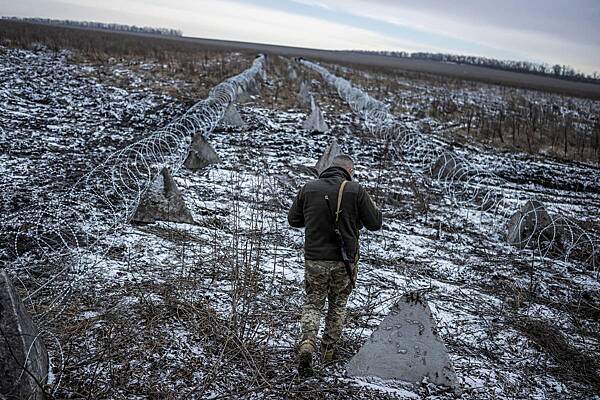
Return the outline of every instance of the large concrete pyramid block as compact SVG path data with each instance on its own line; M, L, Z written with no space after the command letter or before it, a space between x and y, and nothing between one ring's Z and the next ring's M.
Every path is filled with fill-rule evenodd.
M27 312L12 283L6 272L2 271L0 275L0 326L2 335L0 339L0 399L43 399L44 395L40 385L46 384L48 372L48 353L30 316Z
M241 86L238 86L235 100L238 104L245 103L249 102L253 100L249 93L247 89Z
M323 115L320 108L316 103L311 94L311 113L307 119L303 124L303 129L311 132L315 132L324 133L330 129L324 119Z
M307 107L311 105L311 102L312 96L307 85L303 80L300 84L299 91L297 95L297 99L300 106L303 107Z
M334 138L330 145L327 147L322 155L319 159L315 166L315 168L318 174L319 175L325 170L331 166L334 158L342 153L341 149L336 139Z
M241 104L250 102L253 100L250 95L246 92L241 90L237 96L236 101Z
M192 216L184 201L181 193L168 169L164 167L161 172L146 193L133 216L132 220L136 222L149 223L154 222L158 220L182 223L193 223L194 221Z
M541 202L537 200L533 199L527 201L520 209L511 216L507 224L507 241L511 244L520 248L524 248L532 244L536 243L540 233L552 223L552 219ZM547 230L549 234L551 230Z
M288 70L288 79L292 81L296 81L298 79L298 75L295 69L296 68L290 67Z
M260 94L260 85L259 81L255 78L253 78L249 80L246 88L246 92L253 95L257 95Z
M263 82L267 82L268 78L267 73L265 68L261 68L259 71L260 78L261 78Z
M203 168L210 164L217 163L221 161L218 155L208 141L200 134L196 134L193 138L189 154L184 162L184 166L189 169L194 170L202 169Z
M419 384L425 376L431 382L457 389L456 376L444 344L437 334L431 311L425 299L414 294L405 294L400 301L392 307L389 313L384 319L365 344L349 362L347 366L348 376L371 376L386 379L396 379Z
M227 108L221 121L222 124L235 127L241 127L245 125L245 124L234 103L231 103Z

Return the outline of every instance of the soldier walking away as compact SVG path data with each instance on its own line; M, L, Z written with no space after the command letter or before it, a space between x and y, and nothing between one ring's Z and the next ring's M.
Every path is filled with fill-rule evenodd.
M301 335L298 353L299 363L299 373L304 376L311 375L313 354L316 350L316 343L321 317L321 312L327 299L328 307L325 319L325 329L321 342L321 354L324 361L328 362L335 358L336 345L340 338L344 323L347 300L354 286L358 270L359 248L359 230L364 227L372 231L380 230L383 216L363 187L352 180L354 166L351 158L346 155L339 155L333 159L332 166L321 173L318 179L306 183L299 191L288 213L288 220L291 227L305 228L305 289L306 295L301 320Z

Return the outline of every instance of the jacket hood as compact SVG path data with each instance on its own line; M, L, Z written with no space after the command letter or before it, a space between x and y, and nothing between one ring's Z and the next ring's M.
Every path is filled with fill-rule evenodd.
M350 181L352 180L351 176L347 170L341 167L335 166L331 166L323 171L319 176L319 179L324 178L329 178L338 176L342 178L343 179Z

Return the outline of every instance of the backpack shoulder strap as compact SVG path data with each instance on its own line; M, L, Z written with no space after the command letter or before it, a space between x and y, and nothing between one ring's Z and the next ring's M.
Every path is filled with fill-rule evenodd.
M338 223L339 219L339 215L341 211L341 206L344 189L348 181L344 180L341 184L339 189L337 202L336 217L336 224Z

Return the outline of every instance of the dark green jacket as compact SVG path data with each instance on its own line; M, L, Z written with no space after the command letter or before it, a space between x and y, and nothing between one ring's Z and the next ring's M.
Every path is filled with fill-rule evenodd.
M380 230L382 223L382 215L365 190L356 182L351 181L350 174L344 169L340 167L330 167L321 173L319 179L308 182L299 191L288 213L288 219L290 226L300 228L305 226L305 259L312 260L342 260L341 251L334 229L334 217L328 209L324 196L328 195L333 214L337 206L338 191L343 180L350 181L346 184L342 200L340 219L340 230L344 239L348 256L352 260L357 259L358 253L359 230L364 227L372 231Z

